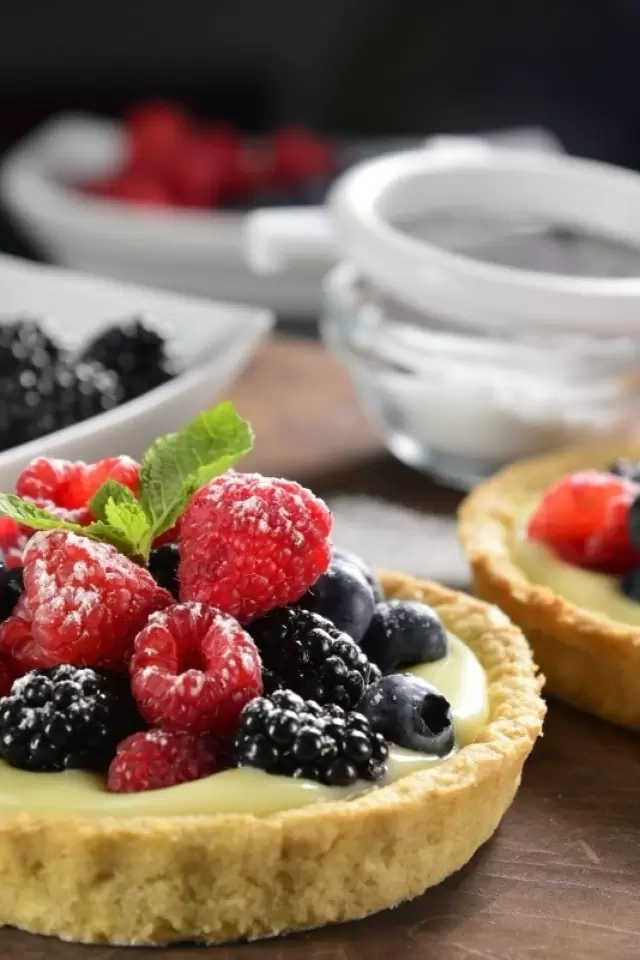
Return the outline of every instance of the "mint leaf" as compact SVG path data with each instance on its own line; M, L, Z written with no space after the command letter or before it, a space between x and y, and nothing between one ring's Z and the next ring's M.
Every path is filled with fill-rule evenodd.
M86 536L92 539L109 543L122 553L134 559L141 558L139 547L137 542L130 537L125 530L119 530L102 521L96 521L75 531L82 536Z
M148 536L150 529L149 520L141 505L132 495L130 500L122 500L118 502L109 496L104 508L105 519L109 528L134 545L137 552L143 555L142 544Z
M181 431L159 438L149 449L143 458L140 475L140 501L150 523L150 540L145 545L145 551L149 549L151 541L174 525L194 491L226 470L252 449L253 433L249 424L238 415L230 402L224 402L212 410L201 413Z
M29 501L23 500L18 495L0 493L0 513L36 530L65 530L97 540L108 542L127 555L134 556L138 553L137 544L122 531L114 529L104 522L99 521L86 526L67 521L37 506Z
M105 510L107 501L111 499L115 504L126 503L138 503L132 491L127 487L115 480L110 478L103 484L89 501L88 505L93 515L99 520L106 521L106 515Z
M85 528L78 524L66 521L56 516L28 501L22 500L18 495L0 493L0 514L7 516L22 524L37 530L48 530L61 529L76 532L83 532Z

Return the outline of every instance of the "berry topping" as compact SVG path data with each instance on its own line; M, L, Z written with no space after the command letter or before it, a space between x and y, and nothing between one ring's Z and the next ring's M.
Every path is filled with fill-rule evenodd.
M154 615L136 638L131 666L132 690L143 716L149 723L170 730L184 731L196 734L209 733L222 736L232 731L244 705L262 692L260 656L252 639L235 620L204 604L184 603Z
M95 338L87 347L83 355L85 361L97 362L117 374L126 400L131 400L170 380L176 373L173 358L169 355L168 339L151 320L145 317L141 317L127 323L111 325L107 330Z
M609 473L640 484L640 461L635 460L631 460L627 458L619 458L611 464L608 470Z
M66 531L38 532L29 542L24 557L24 579L31 619L32 657L41 667L61 664L122 666L128 660L135 636L142 629L151 613L170 605L172 599L168 592L159 587L148 572L121 554L111 545L91 540Z
M4 323L0 325L0 376L14 377L25 370L40 371L59 358L59 350L50 331L45 324L32 319L22 319L12 323Z
M632 543L638 552L638 562L640 565L640 494L638 494L629 507L628 520L627 522L629 535Z
M573 474L561 479L546 491L529 523L528 534L530 539L543 542L565 561L579 566L612 573L622 573L640 563L640 553L634 546L628 531L629 507L640 492L638 485L627 479L608 473L591 470Z
M16 521L6 516L0 516L0 559L7 568L12 568L22 566L22 556L28 538L31 534L30 530L26 535Z
M14 681L20 674L19 667L7 656L0 653L0 698L8 696Z
M177 599L179 595L178 570L179 558L179 549L176 543L169 542L152 550L149 559L149 571L159 585L167 590Z
M349 786L359 779L374 781L381 779L386 772L388 749L383 736L372 731L369 722L359 713L345 712L337 706L322 707L314 701L305 700L288 690L282 690L253 701L243 710L234 743L234 765L257 767L269 773L311 779L332 786Z
M298 602L299 607L316 613L331 621L338 629L346 633L356 641L360 641L370 624L375 604L373 590L358 567L346 561L334 557L329 568L304 595Z
M50 669L34 670L14 682L10 695L0 700L0 755L12 766L34 771L57 771L70 768L103 769L108 765L120 740L131 732L139 723L126 681L123 677L103 671L60 665Z
M231 474L219 476L197 492L192 498L182 517L180 539L181 564L179 573L182 599L211 604L244 622L299 599L329 566L331 555L329 537L332 520L327 506L309 491L292 481L268 478L255 474Z
M16 484L16 490L19 495L38 503L74 511L86 508L90 500L107 480L112 479L136 492L138 484L139 465L129 457L121 456L104 459L92 464L40 457L33 460L21 473ZM87 523L91 515L87 510Z
M4 621L10 617L14 610L24 588L23 579L23 571L22 567L8 568L0 560L0 622Z
M369 627L360 645L369 660L377 665L383 673L393 673L400 667L439 660L446 656L448 647L447 634L439 618L433 609L425 604L417 601L393 600L377 605Z
M111 792L126 793L159 789L203 778L216 772L216 760L201 738L182 732L169 732L162 730L133 733L120 744L109 768L106 788Z
M312 612L295 608L283 608L271 612L263 618L252 622L248 628L258 647L268 679L268 687L281 686L290 689L305 699L317 701L322 704L334 704L346 709L352 709L359 700L368 684L379 678L379 671L367 658L355 642L327 620Z
M358 707L371 723L372 728L393 743L411 750L441 757L448 755L455 748L455 738L449 702L437 689L422 679L411 675L394 674L385 677L367 689Z
M640 567L636 567L627 572L623 577L620 583L620 589L625 596L636 602L640 602Z
M34 643L31 633L31 615L26 594L22 593L13 611L12 615L0 623L0 651L14 662L18 668L20 673L25 673L40 666L39 649Z
M372 589L376 603L381 602L384 598L382 588L378 579L371 567L358 555L348 550L334 545L333 548L333 557L334 561L341 561L357 567L363 575Z

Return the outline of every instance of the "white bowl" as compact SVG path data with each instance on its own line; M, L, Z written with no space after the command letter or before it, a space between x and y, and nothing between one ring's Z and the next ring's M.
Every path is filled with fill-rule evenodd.
M243 232L244 213L147 208L87 197L69 186L74 181L91 180L119 167L125 151L124 131L119 123L89 116L62 115L47 122L7 153L0 174L0 191L4 205L41 252L54 263L95 274L218 299L266 306L283 314L306 316L316 313L319 306L321 281L328 264L311 265L283 278L258 277L246 263Z
M180 372L174 379L142 396L103 414L25 444L0 452L0 489L11 489L21 469L35 456L42 455L91 460L122 453L137 457L158 435L178 429L202 409L210 406L250 358L273 324L273 316L269 311L218 303L75 274L58 268L36 265L10 257L0 256L1 323L11 322L18 315L26 314L53 320L64 344L76 348L110 323L144 312L155 316L174 340Z

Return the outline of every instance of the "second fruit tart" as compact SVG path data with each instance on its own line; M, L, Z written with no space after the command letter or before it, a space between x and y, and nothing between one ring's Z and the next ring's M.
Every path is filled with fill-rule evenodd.
M17 486L24 496L0 495L0 508L13 524L22 564L0 571L0 852L4 867L0 898L0 921L78 941L146 944L186 940L211 942L268 935L366 915L417 894L466 862L495 829L517 790L523 764L542 725L539 683L525 640L499 611L463 595L393 573L378 579L362 560L331 546L331 515L323 501L293 482L227 470L251 445L250 429L227 404L153 444L140 465L121 457L91 465L39 459L26 469Z
M475 589L479 597L499 605L526 634L551 694L612 722L640 730L640 447L614 444L599 447L569 450L516 464L478 487L462 504L459 515L459 536L473 569Z

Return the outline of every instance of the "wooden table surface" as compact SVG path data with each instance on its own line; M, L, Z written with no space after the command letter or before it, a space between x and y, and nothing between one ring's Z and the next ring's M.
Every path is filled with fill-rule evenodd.
M363 921L255 944L220 948L172 947L158 952L162 960L192 960L207 956L222 960L373 960L388 958L450 960L636 960L640 955L640 748L636 737L552 702L544 734L526 767L521 790L497 834L462 871L413 902ZM457 496L438 488L386 457L377 436L359 412L351 389L341 369L313 343L271 342L231 392L239 408L255 425L258 441L251 459L253 467L303 480L321 492L366 492L445 512L454 510ZM150 956L149 951L74 946L9 930L0 931L1 960L119 960L126 956Z

